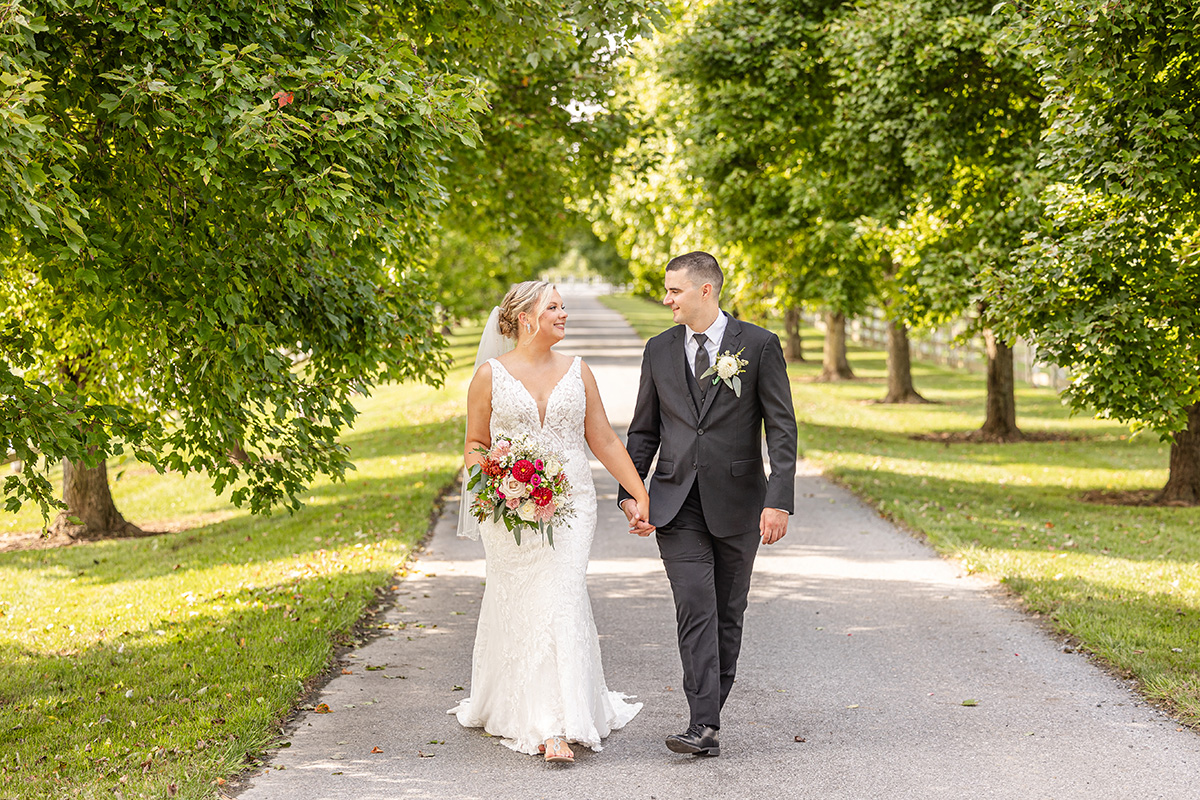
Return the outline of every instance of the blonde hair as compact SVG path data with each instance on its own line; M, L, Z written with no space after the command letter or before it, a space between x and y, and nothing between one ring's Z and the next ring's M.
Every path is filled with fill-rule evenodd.
M519 314L525 313L537 320L533 333L540 329L540 316L549 303L550 294L554 290L554 286L548 282L539 280L520 282L512 286L499 306L498 324L500 333L507 338L515 340L519 338L520 325Z

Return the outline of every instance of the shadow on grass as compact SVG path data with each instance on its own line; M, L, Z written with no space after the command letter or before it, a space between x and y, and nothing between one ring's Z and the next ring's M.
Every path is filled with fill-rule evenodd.
M165 794L168 782L210 792L212 777L240 769L246 753L257 753L273 742L276 726L312 679L323 672L335 642L330 635L349 631L388 570L374 570L348 575L322 576L233 591L222 597L223 612L214 614L211 605L188 619L161 618L147 630L118 633L70 653L41 653L9 644L0 645L0 753L5 753L6 781L49 792L30 796L68 797L75 788L103 785L129 792L139 784ZM58 764L47 768L47 758ZM201 796L184 790L183 796Z
M431 494L435 495L451 482L457 469L432 463L426 468L398 468L395 477L375 477L348 470L345 481L310 488L302 497L310 504L293 514L278 510L270 516L254 517L244 513L230 519L177 533L80 544L64 548L0 553L0 567L49 569L48 577L85 584L102 584L151 579L183 569L200 569L230 563L262 563L319 551L331 531L354 532L357 528L382 534L390 523L387 513L415 515L422 521L428 520ZM462 417L442 422L391 427L348 438L347 444L359 450L355 458L403 458L429 453L449 432L461 429Z
M1080 502L1080 490L1056 485L1005 485L998 494L995 483L850 468L833 470L833 477L873 503L885 514L927 534L938 548L956 553L975 546L1008 553L1031 552L1043 557L1066 553L1157 564L1190 570L1200 559L1200 539L1192 532L1200 527L1200 508L1137 507L1117 508Z
M1119 472L1162 468L1162 456L1145 444L1122 441L1116 435L1097 432L1074 439L1054 441L1030 441L999 444L982 442L952 443L914 439L911 434L879 429L808 423L803 424L801 430L802 449L814 448L842 453L858 453L864 456L898 458L934 464L958 464L966 466L1022 466Z

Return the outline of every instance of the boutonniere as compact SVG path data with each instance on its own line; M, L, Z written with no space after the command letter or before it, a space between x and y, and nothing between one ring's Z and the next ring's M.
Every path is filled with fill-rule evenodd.
M718 355L715 363L702 375L701 379L713 376L713 386L720 381L733 390L736 396L740 398L741 383L740 376L749 362L741 358L744 347L735 354L729 351Z

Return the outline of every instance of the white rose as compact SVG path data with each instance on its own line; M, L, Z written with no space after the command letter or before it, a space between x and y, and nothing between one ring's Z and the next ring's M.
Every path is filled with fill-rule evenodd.
M718 377L726 380L737 374L739 367L737 359L730 355L724 355L718 357L716 364L716 369Z
M536 521L536 505L534 501L530 500L522 504L518 510L518 516L523 520L531 523Z
M509 475L501 481L501 490L505 495L506 498L523 498L530 492L529 485Z
M544 463L544 473L551 478L556 475L561 471L562 465L555 458L549 458Z

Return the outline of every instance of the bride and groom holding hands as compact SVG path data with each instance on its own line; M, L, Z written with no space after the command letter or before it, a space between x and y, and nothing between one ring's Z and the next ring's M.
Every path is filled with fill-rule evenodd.
M465 727L480 727L515 750L560 763L574 760L569 742L599 750L603 738L632 719L642 707L606 687L586 582L587 561L598 515L587 447L620 484L618 502L628 518L630 534L655 537L673 593L689 718L687 730L666 736L666 747L676 753L719 756L720 713L734 682L752 569L759 544L772 545L785 535L793 503L797 434L786 363L776 335L736 319L719 309L723 273L712 255L695 251L671 260L666 267L664 304L671 308L676 325L647 342L633 417L624 447L606 417L594 376L583 361L551 350L565 335L568 312L553 285L533 280L514 286L487 322L469 392L465 454L468 470L482 463L495 437L523 437L562 454L573 514L555 526L552 548L531 536L519 544L505 525L490 518L478 523L469 515L470 497L464 486L459 535L483 538L486 556L486 586L477 627L469 697L451 711ZM765 431L770 477L764 473L761 446Z

